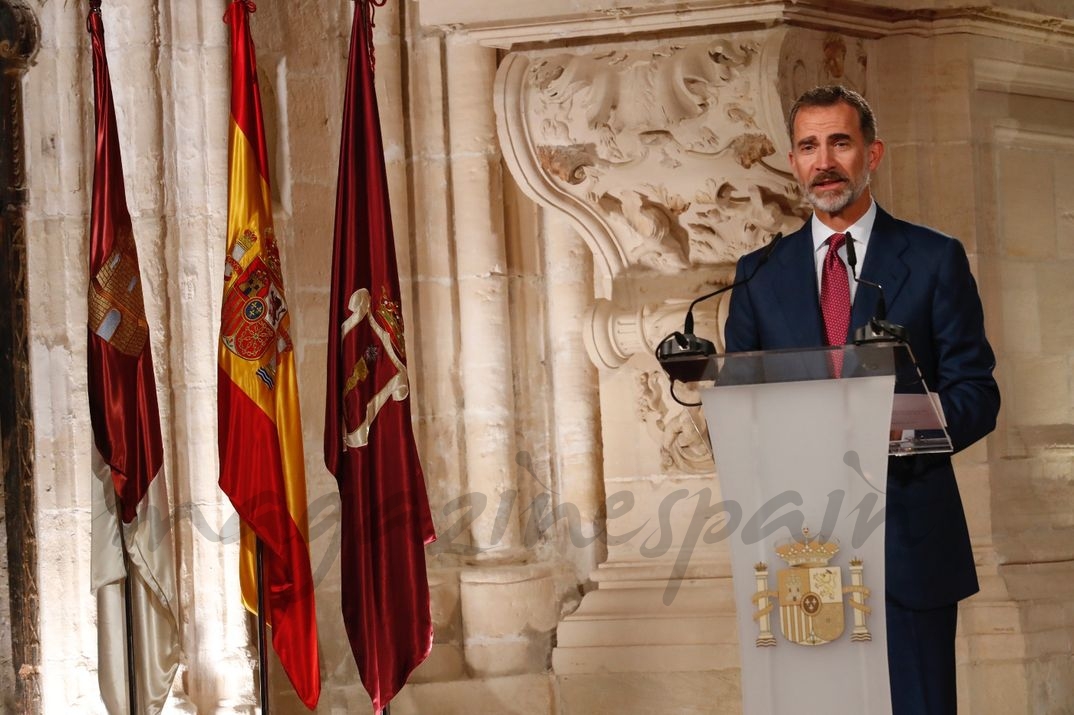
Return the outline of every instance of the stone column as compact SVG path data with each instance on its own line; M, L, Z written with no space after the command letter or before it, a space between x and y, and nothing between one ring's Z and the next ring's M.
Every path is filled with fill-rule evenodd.
M407 234L396 231L397 249L406 244L409 271L404 272L400 249L400 281L407 299L407 336L413 421L438 539L427 551L434 626L434 645L429 659L414 674L410 682L449 681L465 678L465 669L458 565L470 556L473 546L471 533L460 520L468 510L465 494L472 489L467 484L463 391L461 378L460 311L456 281L452 180L446 100L447 66L442 35L422 31L409 3L405 14L407 79L405 90L407 136L400 146L405 147L410 193Z
M27 72L25 87L27 122L26 131L28 204L26 229L29 284L30 338L34 378L33 383L36 519L40 550L40 708L47 712L96 707L99 700L95 669L86 665L96 663L95 604L89 593L90 531L90 438L85 364L86 350L87 231L89 212L89 159L93 156L89 45L83 10L75 12L54 2L40 9L41 45L36 65Z
M480 677L505 676L529 672L543 657L554 621L555 600L541 596L553 588L549 570L535 566L515 566L525 553L520 532L519 513L524 507L516 477L516 357L512 354L510 317L511 279L504 225L502 177L495 142L495 120L489 104L495 71L495 52L455 36L446 43L446 88L450 162L450 183L457 289L466 484L476 515L470 527L470 560L484 565L460 571L463 650L469 671Z
M454 235L452 224L453 200L448 129L445 118L446 68L442 37L422 34L412 16L408 15L410 82L408 116L412 195L410 232L407 236L410 276L400 276L402 284L408 284L412 315L407 337L412 383L412 406L416 436L437 531L442 540L432 547L435 554L470 548L470 532L446 538L459 513L443 508L467 491L463 423L461 416L462 387L461 383L460 306L456 296ZM397 232L397 245L405 237Z
M601 534L603 529L604 483L598 477L602 470L602 454L597 371L585 354L583 332L593 295L593 266L590 252L570 221L559 211L541 210L546 285L548 349L552 387L552 423L557 494L556 507L565 510L564 527L570 531L560 536L569 559L574 565L577 577L583 579L606 557L607 545Z
M498 153L495 148L495 121L489 105L495 68L495 52L460 38L449 38L447 45L447 109L450 137L452 210L458 290L461 363L468 491L488 501L469 529L479 560L504 560L518 555L519 525L513 513L497 519L501 507L514 491L514 393L508 323L509 295Z
M160 328L169 334L168 349L154 356L169 368L171 392L165 403L172 418L164 427L165 441L173 446L168 463L172 473L170 484L177 507L176 538L178 551L180 619L184 661L173 691L186 697L197 710L223 713L244 712L255 704L256 651L240 599L238 577L238 519L219 485L216 420L217 404L217 352L227 204L227 161L230 65L227 30L218 2L202 1L162 5L160 20L160 64L163 111L163 174L138 176L139 181L163 183L167 197L167 224L160 270L166 275L169 310ZM126 12L130 17L142 14L134 2Z

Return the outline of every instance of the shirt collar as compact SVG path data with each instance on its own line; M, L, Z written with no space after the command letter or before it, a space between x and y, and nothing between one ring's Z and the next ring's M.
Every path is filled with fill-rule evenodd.
M859 220L843 231L837 231L825 225L814 212L811 219L811 227L814 250L816 254L822 247L826 249L826 242L833 233L850 233L855 242L856 248L860 246L857 252L862 254L871 234L877 211L877 203L871 199L869 207L865 213Z

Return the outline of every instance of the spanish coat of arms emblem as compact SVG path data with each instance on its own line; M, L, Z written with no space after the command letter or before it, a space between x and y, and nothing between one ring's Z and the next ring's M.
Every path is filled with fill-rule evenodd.
M221 340L227 349L242 359L258 363L257 377L270 389L274 388L278 354L292 349L286 318L288 314L286 299L283 292L278 251L271 229L265 229L260 253L252 253L260 240L252 231L247 230L236 241L231 253L227 257L225 269L226 286L222 311Z
M865 619L871 610L865 603L870 593L863 580L863 561L855 558L850 561L851 584L844 587L842 567L829 564L839 550L838 542L810 536L808 529L803 529L802 537L776 545L775 551L790 567L777 572L777 590L768 590L768 564L760 563L754 567L757 590L753 599L759 608L753 615L760 628L756 646L775 646L777 641L771 630L771 613L776 609L771 602L774 598L778 604L780 631L786 640L800 645L813 646L829 643L841 637L845 630L845 615L844 595L848 595L854 619L851 641L870 641L871 637Z

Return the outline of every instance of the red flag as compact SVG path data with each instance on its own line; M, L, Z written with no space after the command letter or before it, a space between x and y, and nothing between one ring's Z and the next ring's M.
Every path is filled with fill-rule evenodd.
M295 361L279 251L274 234L267 157L253 41L249 29L250 0L233 0L224 17L231 27L232 83L229 159L228 231L219 353L219 418L220 484L241 518L240 578L244 605L253 612L257 611L256 540L262 541L267 624L272 627L272 645L303 704L313 710L320 696L320 678L313 582L308 543L307 498Z
M166 482L162 473L163 451L148 326L145 314L140 269L125 193L116 121L99 2L94 2L87 22L93 51L96 142L90 232L87 357L89 402L94 438L93 522L91 536L91 582L98 601L98 677L103 701L110 713L129 713L123 580L130 580L133 648L139 712L160 713L167 699L179 662L175 579Z
M329 333L325 443L325 464L338 480L342 505L342 609L351 648L375 711L384 708L404 685L409 675L431 652L433 634L424 547L435 539L425 486L412 432L398 276L370 48L372 5L362 0L355 4L346 92L338 182Z

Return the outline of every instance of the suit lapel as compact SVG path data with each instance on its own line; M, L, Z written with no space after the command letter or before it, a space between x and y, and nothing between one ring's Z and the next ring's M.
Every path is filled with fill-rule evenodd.
M897 301L899 294L909 275L910 268L901 257L908 245L906 238L890 215L878 206L860 278L879 284L882 288L889 313ZM875 289L859 285L852 310L851 331L869 321L874 315L877 303L877 294Z
M778 277L779 284L773 294L782 297L776 305L782 317L790 339L785 347L820 346L826 344L819 302L819 296L810 220L802 228L784 239L787 245L773 255L772 260L779 266ZM878 206L877 213L860 277L881 285L889 313L897 301L900 293L910 274L910 269L902 257L908 246L907 240L893 218ZM854 329L867 323L874 315L877 303L875 289L859 285L853 304L848 343L852 337Z
M810 223L806 222L803 228L787 237L787 246L774 257L780 265L778 293L783 299L777 304L782 314L791 340L786 347L799 347L824 345L824 334L820 312L815 263Z

